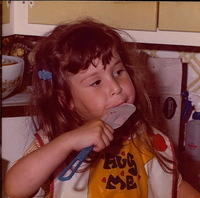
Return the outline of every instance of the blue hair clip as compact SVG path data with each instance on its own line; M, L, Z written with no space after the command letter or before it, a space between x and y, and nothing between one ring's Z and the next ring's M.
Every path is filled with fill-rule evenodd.
M43 70L39 70L38 73L38 77L43 80L47 80L52 79L52 73L44 69Z

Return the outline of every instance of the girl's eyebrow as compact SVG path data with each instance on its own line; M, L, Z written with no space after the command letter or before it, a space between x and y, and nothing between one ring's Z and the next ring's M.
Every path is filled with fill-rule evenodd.
M92 77L97 75L98 73L99 72L95 72L86 76L82 79L80 80L80 84L81 83L88 79L88 78L92 78Z
M80 80L80 84L81 83L89 78L93 78L91 77L98 75L98 72L94 72L94 73L89 74L84 77L84 78ZM119 65L117 64L122 63L121 59L119 59L112 65L114 66Z
M120 63L122 63L121 59L117 60L113 65L114 66Z

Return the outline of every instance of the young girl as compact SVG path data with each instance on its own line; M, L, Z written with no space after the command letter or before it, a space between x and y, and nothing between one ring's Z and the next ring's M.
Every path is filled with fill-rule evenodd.
M178 173L171 143L167 137L152 127L151 111L149 99L141 81L141 74L138 68L138 63L137 53L128 54L126 45L116 29L92 20L87 19L77 22L58 26L46 37L37 46L34 58L33 88L33 105L34 113L37 117L37 123L38 129L33 142L24 157L16 162L14 166L8 171L5 182L5 188L9 197L40 197L73 198L95 198L99 197L108 198L125 198L129 197L140 198L167 198L176 197L176 192L179 198L190 197L199 197L199 193L194 190L190 185L183 181ZM115 130L108 124L101 120L102 116L106 114L110 108L118 106L124 103L134 104L137 110L122 127ZM59 181L58 176L80 150L89 146L93 146L93 150L83 165L69 181Z

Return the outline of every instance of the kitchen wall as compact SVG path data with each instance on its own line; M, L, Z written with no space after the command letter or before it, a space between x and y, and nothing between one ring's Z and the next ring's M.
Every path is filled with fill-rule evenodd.
M198 21L200 20L200 11L200 3L188 2L175 3L151 2L106 2L102 3L98 2L89 4L85 7L84 2L57 2L47 1L43 2L37 1L11 1L11 4L7 1L3 1L3 53L7 54L20 56L24 58L27 64L25 80L29 79L30 65L26 58L38 39L53 28L55 27L50 17L52 17L52 11L58 14L53 16L57 22L65 17L75 18L71 12L68 14L65 10L74 8L75 6L77 15L85 14L110 23L115 22L117 27L123 27L124 30L131 35L136 42L144 44L141 48L150 55L156 57L162 57L181 58L183 62L188 63L188 90L200 94L200 88L198 84L200 78L200 29ZM170 25L164 15L169 12L169 7L173 12L178 12L184 20L186 25L184 25L180 18L176 19L174 15L173 19L179 20L176 27ZM119 17L119 13L127 19L123 23L123 17L121 17L117 20L114 19ZM182 32L179 26L179 21L185 29ZM143 23L149 23L149 26L144 26ZM133 41L128 38L124 38L128 41ZM91 12L87 7L91 7ZM64 5L66 5L64 11L63 9ZM46 12L42 12L45 8ZM142 11L143 18L141 15L141 10ZM111 16L109 12L113 13ZM103 8L107 6L109 8ZM130 24L132 20L132 26Z
M143 1L139 2L91 2L86 4L80 1L73 2L68 2L46 1L42 2L38 1L1 1L3 8L3 27L2 54L9 55L18 56L24 59L25 63L24 79L23 86L25 87L31 84L32 67L28 59L31 51L39 39L47 32L54 28L56 23L63 19L74 19L78 16L88 15L96 18L101 19L109 24L115 24L116 27L121 27L125 32L129 33L138 44L138 48L153 57L168 58L180 58L183 63L187 64L187 90L196 94L200 94L200 87L199 83L200 79L200 27L198 22L200 19L200 3L188 2L147 2ZM169 24L169 19L173 16L173 25ZM76 16L70 11L76 9ZM124 37L129 42L133 42L128 37ZM166 13L171 16L166 18ZM57 13L52 16L52 12ZM176 16L174 13L178 13Z
M153 57L168 58L180 58L183 63L187 63L188 65L187 87L188 91L200 94L200 84L199 86L200 78L200 47L192 46L180 46L159 44L146 44L138 44L138 48L142 50L146 53ZM39 36L22 35L14 34L16 35L4 36L2 40L2 54L9 55L18 56L24 59L26 68L25 66L24 82L26 85L30 85L30 80L32 69L32 67L28 60L28 57L31 51L41 37Z
M187 64L187 83L186 88L189 92L200 95L200 29L198 25L194 26L195 22L191 25L185 26L185 31L177 31L178 27L168 27L171 31L161 29L168 29L158 21L162 15L160 9L164 4L158 4L158 2L148 2L148 4L144 2L137 3L121 2L120 3L104 2L109 7L105 16L111 17L109 22L112 22L121 10L123 15L127 8L130 14L129 18L126 14L127 21L125 21L123 25L123 20L115 21L116 25L126 28L128 28L123 30L130 34L138 44L138 49L153 57L164 58L178 58L185 64ZM3 5L4 12L3 17L4 22L3 27L2 54L9 55L18 56L24 59L25 63L24 79L22 88L26 88L27 85L31 85L32 66L29 61L31 55L31 51L34 47L39 39L44 36L45 32L49 31L56 26L44 15L47 13L47 16L51 17L51 15L52 9L57 13L56 20L61 20L63 12L59 16L59 11L54 8L59 8L60 13L61 8L64 4L67 5L66 9L71 6L74 6L74 2L69 3L57 3L50 1L43 2L35 1L11 1L11 4L4 0ZM137 13L137 10L150 11L152 18L146 22L152 24L149 26L141 26L147 18L141 18L139 17L141 13ZM102 15L98 15L95 13L99 13L99 8L95 3L90 4L91 8L94 12L87 10L87 14L91 14L93 16L102 18L102 20L108 20ZM192 10L200 8L200 3L195 4L187 4L187 8L190 5ZM109 8L115 8L114 18L113 19L109 12ZM76 2L76 5L85 9L83 2ZM135 16L139 22L129 25ZM185 4L180 4L185 9L184 14L187 10ZM125 38L128 42L132 42L129 38ZM103 4L97 2L98 6ZM130 13L133 9L135 13ZM196 13L195 17L200 17ZM82 12L80 8L79 15ZM39 13L39 18L37 17L37 13ZM46 12L41 12L45 9ZM70 17L73 17L72 12ZM175 6L180 5L176 3ZM168 4L171 6L174 4ZM195 18L194 20L199 20Z

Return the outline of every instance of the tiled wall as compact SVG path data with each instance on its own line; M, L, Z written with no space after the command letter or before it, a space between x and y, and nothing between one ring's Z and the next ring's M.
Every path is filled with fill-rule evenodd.
M188 69L187 86L187 90L195 93L200 94L200 52L192 52L176 51L172 51L154 50L143 50L151 56L155 57L170 58L181 58L182 62L188 64Z
M2 42L2 54L4 55L17 56L24 59L25 65L23 80L23 87L24 87L31 84L31 81L32 67L28 59L28 57L32 49L33 49L40 37L36 36L32 36L17 35L13 35L9 36L3 37Z
M152 44L150 48L152 49L149 49L149 44L146 50L145 48L146 48L145 44L141 46L140 46L144 52L154 57L173 58L181 58L183 62L188 64L188 71L187 90L188 90L195 93L200 94L200 48L196 47L194 51L192 51L192 48L188 48L180 46L172 47L170 49L164 50L166 49L166 45L159 45L158 47L154 47L157 45ZM11 35L13 36L8 36L3 38L2 41L2 54L16 56L18 56L24 59L25 63L24 82L24 86L32 84L30 80L31 78L32 67L29 62L28 60L28 56L30 52L41 37L37 36L17 35Z

